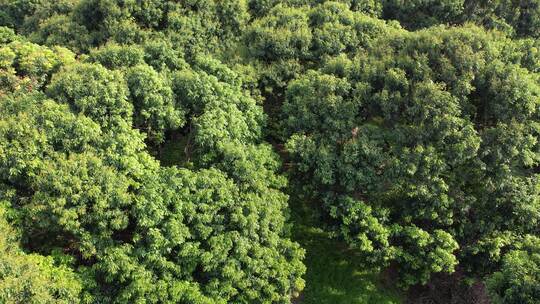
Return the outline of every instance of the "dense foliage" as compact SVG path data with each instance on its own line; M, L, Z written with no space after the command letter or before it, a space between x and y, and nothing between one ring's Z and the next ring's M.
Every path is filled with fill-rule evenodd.
M79 58L66 48L39 46L3 27L2 56L2 86L0 102L0 161L1 197L6 200L27 250L46 255L60 253L71 261L67 266L56 265L52 258L26 262L47 272L74 271L61 279L69 280L68 275L79 277L80 285L63 287L63 280L57 283L59 291L52 290L50 296L40 289L51 276L36 277L36 297L91 303L231 303L249 303L290 302L291 296L303 288L303 249L286 237L285 209L287 197L280 190L285 184L284 178L275 174L280 163L271 148L261 140L265 117L261 107L245 87L243 77L218 61L207 56L197 56L185 61L182 50L173 47L170 38L129 45L111 42L97 48L85 44L90 51ZM185 157L185 169L162 167L151 154L159 154L167 133L186 138ZM82 2L72 13L88 8L96 3ZM12 277L28 275L5 273L0 278L13 282ZM25 290L14 290L13 297L26 296Z
M79 297L81 290L81 279L69 267L69 260L64 259L64 263L60 262L56 266L53 257L46 257L36 254L26 254L22 252L19 246L15 231L6 221L6 212L5 201L0 207L0 253L2 257L0 261L0 302L5 303L71 303L79 301ZM58 261L62 260L60 256L57 256Z
M386 37L378 42L376 48L384 49L373 56L356 56L354 60L340 59L291 83L284 108L285 128L292 135L287 143L300 172L306 175L331 217L337 220L337 227L349 242L379 260L394 259L404 266L406 283L426 282L431 271L452 271L458 257L477 265L479 260L469 255L489 254L479 243L492 242L499 234L522 235L536 232L540 213L534 169L538 162L537 129L539 88L537 78L507 55L506 41L473 28L445 30L437 28L429 31ZM487 265L490 259L481 258Z
M493 294L493 303L537 303L540 292L540 277L538 271L540 264L540 241L537 237L529 236L515 244L517 248L507 253L504 257L501 270L493 274L488 281L488 285Z
M395 284L404 289L429 283L434 277L459 271L470 282L485 282L493 303L537 303L540 299L540 201L539 197L540 131L540 1L510 1L292 0L132 1L108 0L0 0L0 301L12 303L290 303L304 289L304 251L291 237L287 192L299 194L325 233L345 242L370 267L390 270Z

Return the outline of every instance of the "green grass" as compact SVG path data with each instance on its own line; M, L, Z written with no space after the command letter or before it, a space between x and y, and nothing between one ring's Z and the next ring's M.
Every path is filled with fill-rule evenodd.
M316 226L311 209L302 204L293 202L293 219L295 223L293 231L294 238L306 249L306 256L305 263L308 271L305 276L306 286L303 292L295 303L302 304L396 304L402 303L401 296L396 289L385 287L381 284L379 271L365 266L362 262L360 256L356 255L341 242L329 238L328 234Z

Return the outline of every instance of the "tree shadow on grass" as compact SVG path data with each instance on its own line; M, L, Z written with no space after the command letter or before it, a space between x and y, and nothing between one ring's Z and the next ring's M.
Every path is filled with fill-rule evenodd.
M385 289L380 282L378 269L370 269L361 263L360 258L337 241L329 239L327 235L319 229L312 227L296 227L302 230L302 236L297 239L306 250L306 258L305 263L308 269L305 277L307 286L304 290L301 303L306 304L359 304L364 303L369 304L376 303L387 304L400 303L397 291Z
M361 257L343 243L337 240L330 238L328 234L318 227L317 220L314 220L313 208L292 199L292 204L294 225L293 234L294 238L306 251L305 263L307 268L305 278L306 286L301 296L294 302L300 304L397 304L402 303L402 297L398 290L382 286L380 270L365 265Z

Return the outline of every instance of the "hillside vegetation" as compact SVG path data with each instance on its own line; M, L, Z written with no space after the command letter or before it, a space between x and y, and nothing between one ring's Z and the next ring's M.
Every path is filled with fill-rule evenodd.
M182 303L186 304L249 303L465 303L540 304L540 0L334 0L0 0L0 303Z

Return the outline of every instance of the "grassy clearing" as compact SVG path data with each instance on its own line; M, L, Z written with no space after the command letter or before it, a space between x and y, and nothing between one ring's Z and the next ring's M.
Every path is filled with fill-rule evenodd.
M360 257L340 242L329 238L328 234L316 226L311 209L293 200L291 207L293 212L292 216L294 223L293 236L306 250L306 262L307 272L305 276L306 286L300 298L295 301L299 304L396 304L402 303L401 296L397 290L385 287L381 283L379 271L375 269L370 269L363 264Z

